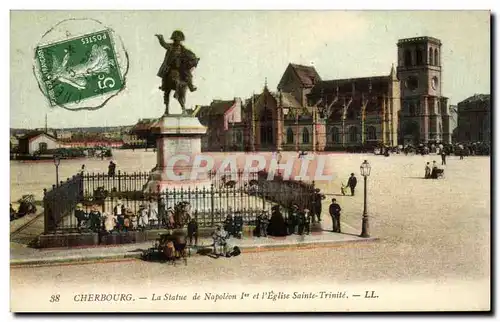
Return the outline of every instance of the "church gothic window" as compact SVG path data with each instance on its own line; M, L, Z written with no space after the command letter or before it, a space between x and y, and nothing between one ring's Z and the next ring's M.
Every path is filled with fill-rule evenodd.
M430 65L434 65L434 54L433 54L434 52L432 48L430 48L429 51L429 63Z
M302 140L304 144L308 144L310 140L309 133L308 129L304 127L302 134Z
M287 138L287 144L290 144L294 142L294 134L292 129L288 127L286 136Z
M358 130L356 126L351 126L349 129L349 138L350 142L354 143L357 142L358 132Z
M375 140L377 139L376 134L376 128L373 126L369 126L367 130L368 134L368 140Z
M440 65L439 62L438 50L436 48L434 51L434 64L438 66Z

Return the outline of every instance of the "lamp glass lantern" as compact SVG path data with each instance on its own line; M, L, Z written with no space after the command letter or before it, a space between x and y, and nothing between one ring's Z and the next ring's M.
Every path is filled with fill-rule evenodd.
M361 164L360 169L361 175L364 177L368 177L370 174L371 170L371 166L368 162L367 160L363 160L365 161Z
M55 166L59 166L60 164L60 157L56 155L54 157L54 162Z

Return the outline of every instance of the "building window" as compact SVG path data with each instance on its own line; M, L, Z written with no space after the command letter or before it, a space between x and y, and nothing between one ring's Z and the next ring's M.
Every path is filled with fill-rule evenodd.
M423 63L423 54L421 49L417 49L416 52L416 64L418 65L422 65Z
M352 125L349 129L349 138L350 142L354 143L358 141L357 139L358 135L358 131L357 127L353 126Z
M287 138L287 144L291 144L294 143L294 134L292 129L288 127L286 136Z
M305 126L303 129L302 136L302 140L304 144L308 144L310 139L309 135L309 131L308 130Z
M236 134L236 142L237 144L241 144L243 140L243 136L241 131L237 131Z
M416 108L414 104L410 104L409 107L409 115L411 116L415 116L416 114Z
M434 65L434 59L433 50L431 47L429 50L429 63L430 65Z
M376 134L376 128L374 126L370 126L369 128L368 126L367 132L368 140L375 140L377 139Z
M339 129L337 127L333 127L331 130L331 139L333 143L338 143L340 142L340 138Z
M406 66L410 66L412 65L412 61L411 52L409 50L405 50L404 53L404 65Z
M39 145L39 151L40 153L45 152L48 148L47 143L45 142L40 142Z
M436 48L434 51L434 63L437 67L438 66L440 65L439 60L438 50Z

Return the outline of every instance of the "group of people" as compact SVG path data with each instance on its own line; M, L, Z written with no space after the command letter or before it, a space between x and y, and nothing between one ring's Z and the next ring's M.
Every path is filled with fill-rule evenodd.
M90 212L87 213L81 203L77 204L74 213L77 220L77 228L80 230L85 229L90 230L95 232L104 231L110 232L115 231L125 232L131 230L143 230L152 227L162 227L170 229L179 228L183 227L192 221L192 217L190 211L190 206L188 202L179 202L174 208L166 206L162 198L158 204L152 197L148 203L141 204L137 213L135 213L130 209L126 208L121 199L118 200L111 213L101 213L96 205L92 206Z
M240 212L238 210L234 215L230 214L226 217L223 227L225 231L227 231L229 235L238 238L242 239L243 229L243 218Z
M284 236L296 234L298 235L311 234L311 225L313 216L310 210L306 208L300 210L298 204L293 204L289 210L285 214L285 216L282 214L278 205L273 206L271 212L271 216L268 222L265 222L266 225L260 227L258 234L264 237L268 235L273 236Z

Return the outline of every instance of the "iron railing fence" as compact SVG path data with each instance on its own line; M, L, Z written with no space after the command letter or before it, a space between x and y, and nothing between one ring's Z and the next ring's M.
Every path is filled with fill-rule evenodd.
M131 228L138 228L143 208L154 209L148 213L148 224L141 229L158 229L167 228L168 224L166 219L169 208L174 209L182 203L189 203L191 216L195 218L199 227L211 227L224 221L227 215L239 213L246 224L251 224L262 211L270 212L272 206L277 205L283 208L289 208L293 204L297 204L301 209L310 208L314 193L314 183L286 181L279 177L269 181L265 172L246 173L240 171L233 174L218 175L209 173L212 183L208 186L197 187L185 189L169 189L162 191L144 191L143 189L149 178L149 173L119 173L114 176L103 174L79 174L49 191L45 191L44 203L45 211L45 234L56 233L81 232L89 228L91 209L95 207L100 214L99 225L94 224L94 229L104 229L106 216L113 214L118 203L123 204L125 211L120 220L128 219ZM87 219L79 222L74 211L78 203L82 203Z

